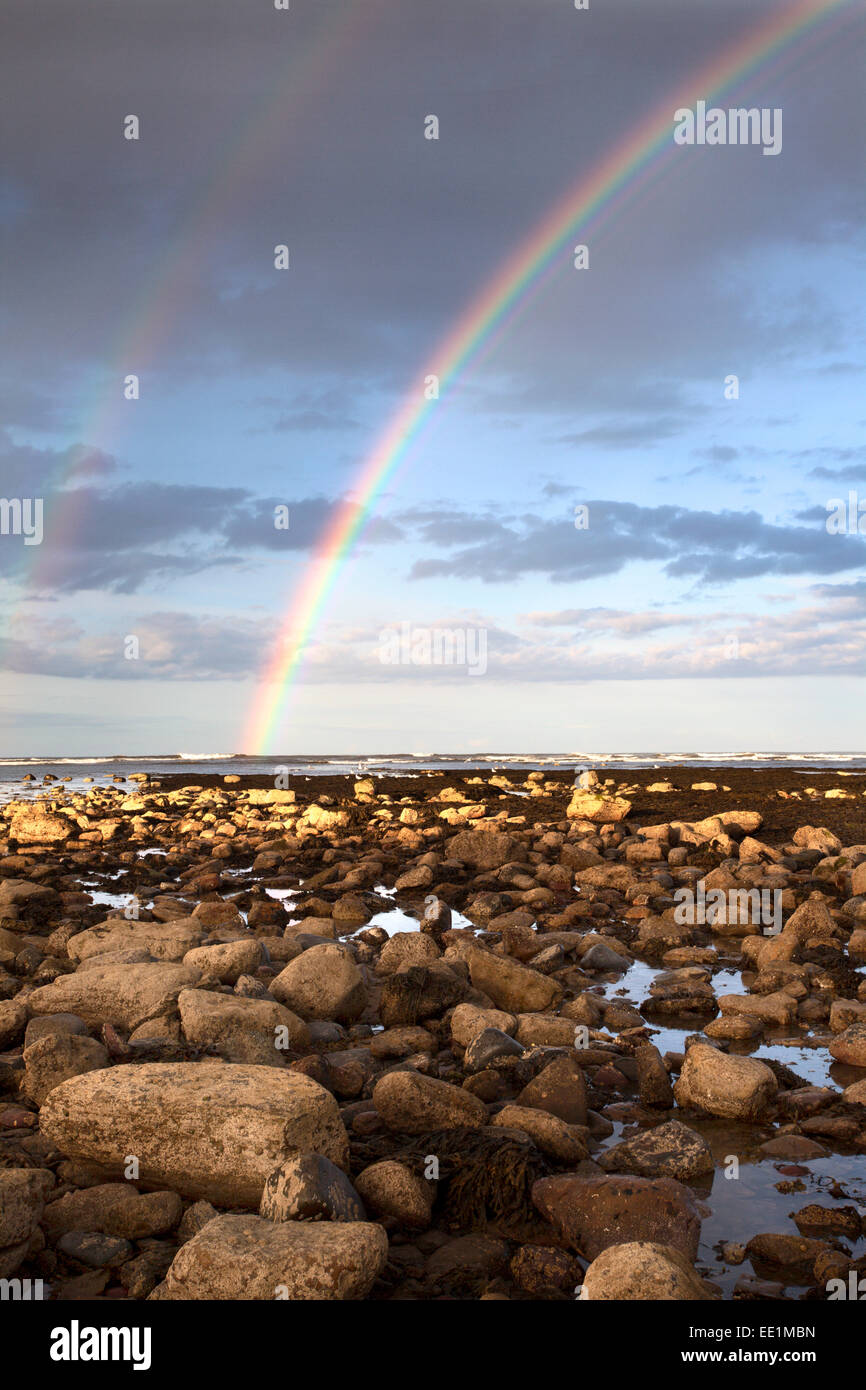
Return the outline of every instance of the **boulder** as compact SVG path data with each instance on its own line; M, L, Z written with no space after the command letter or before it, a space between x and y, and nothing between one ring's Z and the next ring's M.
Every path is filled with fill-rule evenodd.
M145 950L156 960L178 963L202 940L203 930L192 918L174 919L168 922L143 922L114 918L70 937L66 947L70 959L77 963L99 955L130 950Z
M164 1281L150 1296L156 1300L247 1300L336 1301L364 1299L387 1263L388 1241L382 1226L366 1222L272 1222L255 1215L224 1215L212 1219L178 1251Z
M166 963L129 965L94 965L89 969L59 977L51 983L36 989L27 998L32 1015L74 1012L90 1027L99 1027L106 1022L127 1032L173 1008L181 991L197 982L200 973L192 967Z
M24 1050L23 1059L25 1066L24 1092L34 1103L41 1106L52 1089L68 1079L107 1067L109 1063L109 1053L101 1043L87 1036L58 1032L38 1038Z
M678 1104L724 1118L743 1120L758 1120L764 1116L775 1098L778 1088L776 1077L770 1068L756 1059L729 1055L705 1044L695 1044L687 1051L681 1074L674 1087L674 1093Z
M480 1127L488 1123L488 1115L484 1103L469 1092L445 1082L410 1071L394 1071L383 1076L374 1087L372 1097L376 1109L390 1130L398 1133L419 1134L436 1130L463 1126Z
M593 1260L584 1276L580 1296L581 1301L708 1301L716 1296L700 1278L689 1261L681 1251L668 1244L639 1241L611 1245Z
M221 994L200 989L184 989L178 997L178 1006L184 1035L189 1042L200 1045L213 1045L227 1061L280 1067L284 1065L287 1050L298 1051L307 1049L310 1044L310 1034L306 1023L288 1009L273 1001Z
M40 1130L68 1157L96 1164L109 1174L123 1174L130 1155L137 1157L141 1182L168 1187L188 1197L203 1198L223 1206L257 1207L267 1178L287 1154L300 1150L319 1152L345 1170L348 1162L348 1141L334 1096L307 1076L287 1070L210 1061L195 1063L159 1063L117 1067L68 1080L49 1093L40 1113Z
M495 955L478 947L471 947L464 953L473 986L488 996L498 1008L513 1014L540 1012L553 1007L562 997L562 986L556 981L508 957Z
M267 1178L259 1207L259 1215L272 1222L299 1221L366 1221L366 1213L363 1203L348 1177L330 1160L318 1153L298 1152L285 1159Z
M651 1179L625 1176L581 1177L574 1173L540 1179L532 1188L532 1201L543 1217L552 1223L573 1249L589 1260L593 1260L610 1246L635 1241L659 1242L673 1246L691 1261L696 1259L700 1235L701 1216L694 1198L688 1189L678 1182L668 1178Z
M346 1023L354 1022L363 1012L367 1004L367 990L360 970L346 949L339 945L321 944L309 948L289 963L273 981L270 987L275 998L304 1019L318 1019Z

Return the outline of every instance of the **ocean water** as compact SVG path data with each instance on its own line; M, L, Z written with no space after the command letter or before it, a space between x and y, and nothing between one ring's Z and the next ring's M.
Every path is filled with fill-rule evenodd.
M156 777L187 772L192 779L203 774L277 775L284 768L293 776L380 775L420 776L427 771L502 773L522 778L532 770L582 770L587 768L623 775L632 770L657 768L660 773L680 767L699 771L712 767L767 769L777 768L805 773L824 770L844 772L866 772L866 752L707 751L658 751L623 753L580 751L552 754L543 753L524 755L463 753L443 754L274 755L261 757L216 753L183 753L163 755L123 755L86 757L14 756L0 757L0 801L44 791L43 777L52 773L67 789L77 791L140 772ZM29 772L36 780L24 783L23 779Z

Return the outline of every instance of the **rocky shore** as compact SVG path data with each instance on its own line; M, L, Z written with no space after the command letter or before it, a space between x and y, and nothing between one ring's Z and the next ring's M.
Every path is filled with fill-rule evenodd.
M0 1279L37 1281L50 1299L191 1299L802 1300L852 1297L866 1271L866 775L675 769L615 777L517 772L348 779L163 778L10 800L0 813Z

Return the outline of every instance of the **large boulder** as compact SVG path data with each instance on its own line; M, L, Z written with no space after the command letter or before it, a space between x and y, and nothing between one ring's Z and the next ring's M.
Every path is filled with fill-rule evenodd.
M776 1077L770 1068L756 1059L729 1055L705 1044L695 1044L687 1051L681 1074L673 1089L678 1105L691 1108L724 1118L750 1121L762 1118L774 1100L778 1089Z
M75 1013L90 1027L99 1027L105 1022L128 1032L174 1008L180 992L198 981L200 973L192 967L166 963L99 965L59 977L51 983L36 989L27 997L31 1014Z
M336 944L325 943L311 947L291 961L272 982L270 988L275 998L304 1019L351 1023L358 1019L367 1006L367 991L362 974L346 948Z
M552 1223L573 1249L591 1261L610 1246L635 1241L659 1242L671 1245L692 1261L696 1258L700 1236L701 1216L692 1193L679 1182L668 1178L651 1179L625 1176L581 1177L575 1173L540 1179L532 1188L532 1202L545 1218Z
M319 1152L345 1170L348 1163L348 1141L334 1096L305 1075L270 1067L208 1061L197 1063L162 1063L117 1067L73 1079L50 1091L40 1113L40 1130L68 1157L96 1164L110 1176L122 1176L132 1155L138 1160L138 1177L143 1183L169 1187L185 1196L206 1199L222 1206L258 1207L266 1179L286 1155L299 1150Z
M178 1251L163 1283L150 1296L156 1300L256 1300L329 1301L362 1299L368 1294L387 1261L388 1241L382 1226L364 1221L271 1222L259 1216L223 1215L209 1221L198 1234Z
M78 827L75 821L68 816L54 813L35 803L19 803L12 816L9 827L9 837L21 844L49 844L63 842L78 833Z

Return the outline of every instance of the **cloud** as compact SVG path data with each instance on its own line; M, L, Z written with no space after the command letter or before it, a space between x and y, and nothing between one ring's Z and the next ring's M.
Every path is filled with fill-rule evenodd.
M576 530L572 523L528 517L522 525L508 526L501 522L487 522L487 535L475 544L455 549L449 557L420 559L411 567L410 578L417 580L443 576L480 579L489 583L503 583L525 575L540 574L557 583L614 575L636 561L658 561L669 578L691 578L702 584L721 584L767 575L834 574L866 564L866 539L829 535L823 525L785 526L768 523L756 511L716 513L669 505L647 507L632 503L596 500L587 502L590 520L588 530ZM807 519L818 522L819 518L808 512Z

